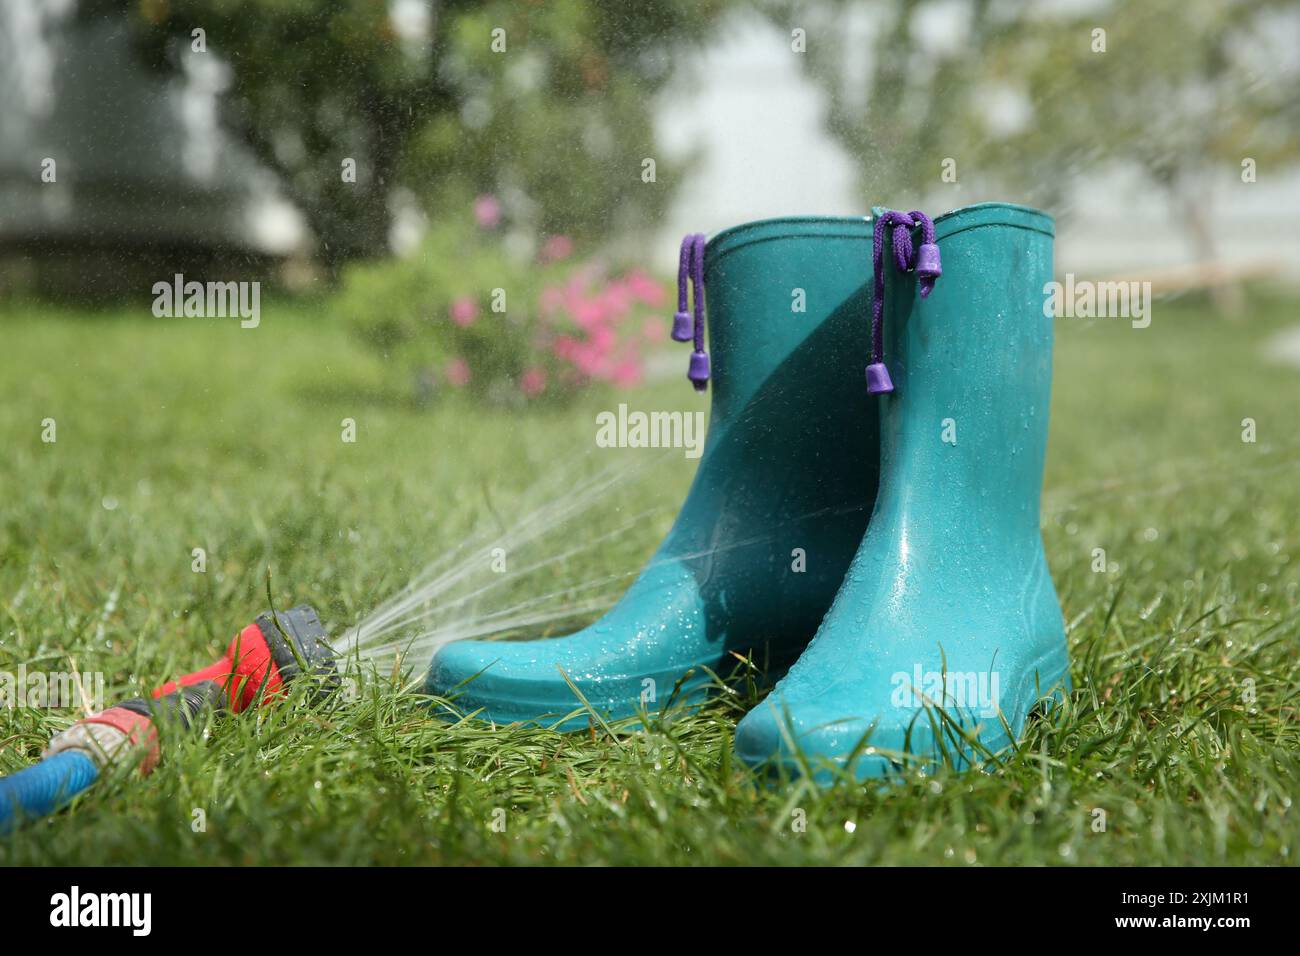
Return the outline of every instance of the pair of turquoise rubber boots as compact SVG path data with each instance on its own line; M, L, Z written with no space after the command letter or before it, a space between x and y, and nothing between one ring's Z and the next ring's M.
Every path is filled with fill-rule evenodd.
M1069 686L1063 619L1041 546L1039 508L1049 412L1052 325L1043 308L1044 285L1052 279L1053 222L1042 212L991 202L961 209L934 220L934 239L942 253L942 277L918 295L918 271L886 270L880 333L872 350L873 262L880 259L879 208L869 218L779 218L730 228L708 241L703 263L712 363L712 417L698 471L675 525L640 576L604 618L569 637L523 642L464 641L445 646L432 662L427 688L494 722L541 721L569 730L588 726L570 681L600 714L615 720L691 698L744 653L784 678L737 726L735 750L748 765L820 778L882 776L905 763L976 765L1017 738L1033 706ZM879 382L881 347L890 372ZM925 228L915 230L925 259Z

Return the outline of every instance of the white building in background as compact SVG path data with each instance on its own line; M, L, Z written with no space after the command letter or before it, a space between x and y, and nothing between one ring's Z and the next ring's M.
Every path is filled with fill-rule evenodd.
M130 270L133 249L145 261L151 249L187 250L199 261L211 256L277 257L293 251L303 238L301 216L279 196L274 178L219 129L216 98L228 79L217 58L187 57L184 76L165 80L141 65L131 49L128 25L119 17L74 18L76 0L5 0L0 6L0 255L10 269L23 263L44 269L66 259L60 282L106 280ZM96 251L102 261L96 277Z

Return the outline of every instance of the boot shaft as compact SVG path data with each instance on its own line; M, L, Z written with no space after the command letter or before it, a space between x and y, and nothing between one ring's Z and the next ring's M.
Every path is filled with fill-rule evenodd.
M1044 286L1052 280L1053 222L1047 215L1019 206L991 202L961 209L935 220L944 273L927 299L918 297L916 276L886 269L885 354L896 391L881 397L881 469L890 479L881 497L908 494L907 489L929 488L925 503L954 536L1014 542L1038 537L1040 493L1047 439L1053 333L1052 320L1044 315Z
M866 345L861 333L861 320L871 312L871 222L870 218L792 217L750 223L724 230L708 243L705 258L705 280L714 395L713 420L724 424L742 415L757 402L779 402L791 414L817 419L859 414L870 408L866 397L857 386Z
M861 539L876 494L878 475L878 419L859 380L869 345L861 330L871 302L871 220L808 217L760 221L725 230L707 244L704 264L713 415L696 477L676 523L656 557L681 562L699 583L709 612L709 630L738 635L743 642L774 629L811 634L824 613ZM741 592L764 595L763 599L737 599Z

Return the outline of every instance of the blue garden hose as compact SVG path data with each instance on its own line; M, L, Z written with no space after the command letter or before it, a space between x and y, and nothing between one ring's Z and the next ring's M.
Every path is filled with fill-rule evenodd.
M0 833L7 832L17 820L48 815L68 803L78 794L90 787L98 777L99 770L94 760L85 753L77 751L65 751L51 756L32 766L0 779Z
M137 767L143 775L151 771L159 757L157 721L164 720L187 732L207 713L235 712L283 698L285 685L307 673L316 683L316 699L323 699L339 688L338 671L317 613L308 605L300 605L285 612L265 612L235 637L225 657L210 666L159 688L150 698L133 698L79 720L53 738L42 761L0 780L0 835L21 822L52 814L94 784L104 766Z

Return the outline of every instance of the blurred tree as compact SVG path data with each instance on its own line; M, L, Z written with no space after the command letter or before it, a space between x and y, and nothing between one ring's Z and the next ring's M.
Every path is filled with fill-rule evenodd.
M1115 164L1131 164L1166 194L1203 260L1217 252L1204 185L1208 176L1237 182L1246 156L1273 170L1300 161L1300 64L1294 56L1300 18L1291 0L1117 0L1092 6L959 0L938 4L912 0L886 0L868 5L852 0L829 0L814 4L767 0L765 10L780 25L806 28L809 51L800 62L829 95L829 129L859 162L865 191L899 202L917 200L939 182L945 159L956 159L961 180L997 189L1003 196L1047 207L1059 206L1076 177ZM950 18L942 31L932 18Z
M495 194L507 215L543 234L565 233L579 240L601 238L619 225L657 217L669 199L672 168L655 153L652 132L654 95L668 79L675 54L701 39L730 0L643 0L637 3L604 3L596 0L109 0L82 0L80 16L129 15L137 28L141 52L155 67L174 70L187 56L216 56L232 71L225 102L227 125L277 174L321 241L322 256L329 265L386 252L396 203L409 196L435 218L442 208L466 209L476 194ZM643 159L656 159L656 183L642 185ZM355 160L355 182L345 181L344 162ZM198 53L199 31L207 53Z

